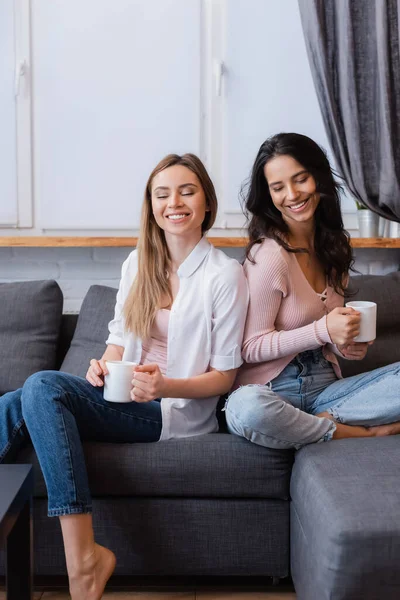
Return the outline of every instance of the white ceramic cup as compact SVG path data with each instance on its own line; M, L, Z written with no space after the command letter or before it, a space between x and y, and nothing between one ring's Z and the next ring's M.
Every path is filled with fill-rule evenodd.
M116 402L120 403L133 401L130 394L132 387L132 382L134 370L137 364L127 361L106 361L106 365L109 373L104 378L104 399L110 402Z
M361 313L360 330L359 335L354 338L354 342L367 342L375 340L376 336L377 305L376 303L367 301L352 301L347 303L346 302L346 307L350 307Z

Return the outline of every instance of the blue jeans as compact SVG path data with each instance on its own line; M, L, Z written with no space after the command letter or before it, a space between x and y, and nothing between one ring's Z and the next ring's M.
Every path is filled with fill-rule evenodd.
M96 388L82 378L56 371L43 371L30 376L21 389L7 393L0 398L0 462L10 462L20 447L31 438L44 476L48 492L48 516L56 516L91 512L92 506L83 450L81 440L92 440L117 443L150 442L158 441L161 434L162 422L160 402L155 400L147 403L109 403L103 399L103 388Z
M266 385L249 385L239 388L229 396L225 407L228 430L257 444L272 448L299 448L306 444L330 440L336 428L336 424L329 419L314 416L325 411L331 414L336 422L352 425L370 426L391 423L400 420L400 363L396 363L365 373L338 380L331 365L324 357L321 348L300 353L289 363L279 376Z

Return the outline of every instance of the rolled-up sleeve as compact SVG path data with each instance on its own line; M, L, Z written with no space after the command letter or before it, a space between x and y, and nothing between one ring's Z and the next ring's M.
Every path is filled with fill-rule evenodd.
M249 296L247 283L242 266L238 263L232 262L229 267L215 277L213 288L213 305L211 339L211 350L210 367L222 371L238 368L242 364L241 351Z
M121 271L121 278L116 298L116 303L114 313L114 318L108 323L109 335L106 341L106 344L112 344L125 347L125 320L123 314L123 307L132 283L130 273L130 265L132 254L123 263Z

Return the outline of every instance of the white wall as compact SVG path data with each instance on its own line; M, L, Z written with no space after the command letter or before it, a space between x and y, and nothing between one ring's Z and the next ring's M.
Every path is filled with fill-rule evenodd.
M0 224L7 224L11 225L17 223L17 207L16 130L15 81L14 68L15 70L14 21L13 0L1 0L0 5Z
M228 0L226 4L224 65L226 69L224 96L224 109L223 190L228 196L227 208L228 212L238 206L237 197L243 179L248 176L260 145L268 137L280 132L297 132L311 137L326 150L332 163L333 159L324 127L307 55L298 4L298 0ZM343 212L355 211L355 206L351 196L343 196Z
M37 224L47 229L122 229L138 226L144 188L149 174L162 157L171 152L200 151L200 0L84 0L36 0L32 6L34 80L33 84L34 104L35 203Z

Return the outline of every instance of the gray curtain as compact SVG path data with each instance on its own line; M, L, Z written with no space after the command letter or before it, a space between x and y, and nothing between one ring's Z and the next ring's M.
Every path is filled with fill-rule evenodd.
M338 169L350 190L358 201L384 217L400 222L400 78L399 33L400 0L298 0L310 65L325 126Z

